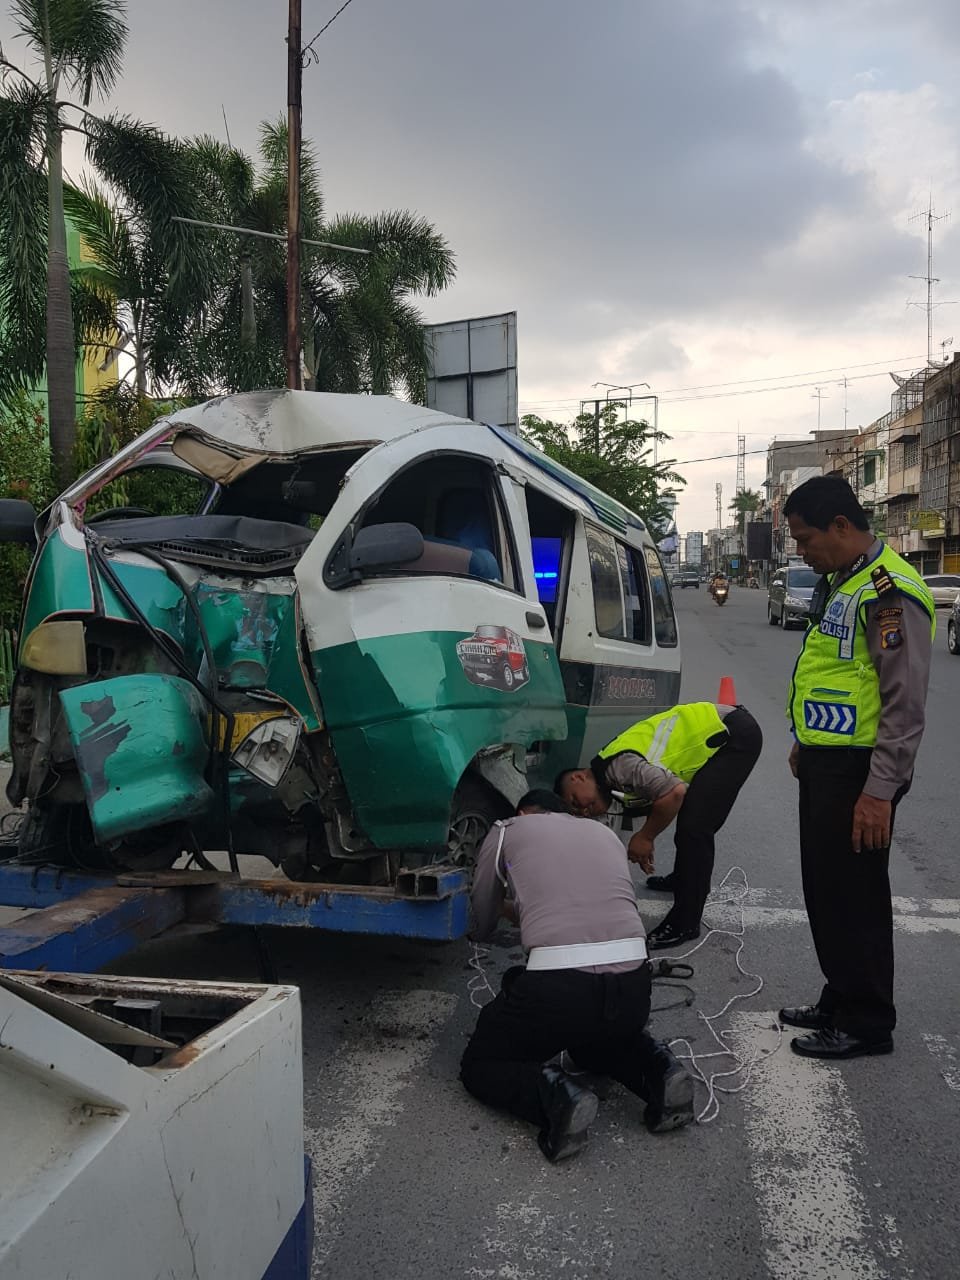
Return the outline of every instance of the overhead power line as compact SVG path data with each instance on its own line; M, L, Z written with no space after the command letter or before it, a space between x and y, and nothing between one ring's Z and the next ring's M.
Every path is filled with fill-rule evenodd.
M353 0L345 0L332 16L316 35L304 48L302 52L302 58L305 66L312 60L319 61L319 56L313 47L318 39L322 36L349 5Z
M832 372L842 373L850 369L884 367L879 371L871 374L857 375L861 378L885 376L891 367L923 361L923 355L909 356L909 355L816 370L796 371L791 373L760 378L736 380L722 383L695 385L664 390L660 393L661 399L668 396L680 397L690 393L704 392L731 387L757 387L757 392L744 392L744 394L792 389L792 385L803 387L816 384L802 383L783 386L758 387L757 384L769 382L782 382L789 379L813 377ZM547 399L520 403L529 406L540 407L572 405L581 403L579 398L569 398ZM832 380L838 383L843 383L843 377ZM898 367L894 372L903 372ZM708 395L698 398L713 398ZM857 379L847 378L852 381Z

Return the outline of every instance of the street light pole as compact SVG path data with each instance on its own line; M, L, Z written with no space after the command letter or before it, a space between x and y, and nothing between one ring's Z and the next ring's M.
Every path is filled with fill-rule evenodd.
M300 171L301 153L302 101L301 0L289 0L288 25L288 113L287 252L286 275L286 350L287 388L301 389L301 280L300 257L301 189Z

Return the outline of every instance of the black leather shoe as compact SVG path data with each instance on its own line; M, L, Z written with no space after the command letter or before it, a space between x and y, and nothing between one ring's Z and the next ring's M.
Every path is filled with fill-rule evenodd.
M666 1132L691 1123L694 1118L694 1081L666 1043L647 1036L647 1044L642 1063L648 1098L644 1113L644 1121L649 1131L655 1133Z
M604 1101L609 1097L611 1082L609 1076L597 1074L583 1069L575 1062L568 1050L563 1050L544 1065L558 1067L574 1080L576 1084L593 1092L599 1100Z
M547 1122L538 1136L538 1143L544 1155L553 1163L574 1156L586 1144L589 1126L597 1116L598 1100L594 1093L578 1084L565 1072L554 1066L544 1065L541 1070L539 1085L540 1096Z
M647 878L646 883L646 888L655 891L673 892L676 886L675 877L675 873L670 873L666 875L654 875Z
M700 937L700 928L687 929L681 928L669 922L665 921L648 933L646 940L648 950L653 951L677 946Z
M792 1038L791 1043L791 1050L800 1056L826 1059L843 1059L871 1055L887 1054L893 1051L893 1037L866 1040L858 1038L832 1027L827 1026L806 1036Z
M779 1010L779 1019L782 1024L804 1029L819 1030L830 1025L830 1018L822 1012L818 1004L814 1005L783 1008Z

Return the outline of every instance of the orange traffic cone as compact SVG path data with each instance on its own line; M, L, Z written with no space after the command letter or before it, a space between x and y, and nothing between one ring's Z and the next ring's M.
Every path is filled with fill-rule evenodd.
M725 676L721 678L717 702L723 705L734 706L738 705L734 682L732 676Z

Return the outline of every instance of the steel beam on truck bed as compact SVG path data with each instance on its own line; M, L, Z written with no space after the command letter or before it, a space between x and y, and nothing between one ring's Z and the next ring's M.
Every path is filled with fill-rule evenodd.
M171 889L117 888L106 882L99 887L87 889L43 909L30 911L18 920L0 929L0 968L39 969L79 972L93 971L185 919L186 900L183 894Z
M91 972L181 922L322 929L326 931L454 941L466 932L468 915L467 876L461 869L435 867L407 875L397 892L392 888L297 883L286 880L242 880L228 873L165 872L111 876L10 864L0 865L0 905L27 908L27 914L0 929L0 968L40 968Z

